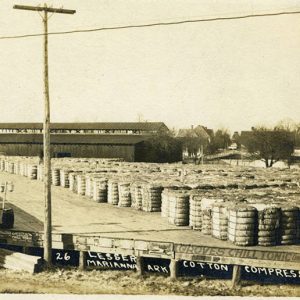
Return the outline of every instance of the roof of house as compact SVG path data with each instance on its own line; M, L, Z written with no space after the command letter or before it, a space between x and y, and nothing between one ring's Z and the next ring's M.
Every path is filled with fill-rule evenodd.
M51 144L112 144L133 145L147 140L151 136L135 135L128 135L102 134L104 135L96 134L98 135L92 134L51 134L50 139ZM43 134L0 134L0 143L13 143L15 144L20 143L24 143L43 144Z
M200 125L198 125L195 129L196 134L197 132L198 137L205 138L205 139L209 139L211 134L212 134L213 131L212 130Z
M198 138L209 139L210 137L210 133L213 131L205 127L200 125L196 126L197 127L186 129L179 129L177 136L178 137L189 137Z
M178 137L193 137L197 138L198 136L194 130L195 129L179 129L177 136Z
M149 131L168 130L168 127L162 122L82 122L78 123L77 121L72 123L51 123L50 126L51 129L67 129L71 130L73 129L110 130L138 130ZM41 123L0 123L0 129L43 129L43 124Z

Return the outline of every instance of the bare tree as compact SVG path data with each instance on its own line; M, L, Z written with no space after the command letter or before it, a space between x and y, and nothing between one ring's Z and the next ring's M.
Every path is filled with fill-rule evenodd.
M264 162L267 168L272 167L277 161L282 160L286 160L290 163L292 154L294 150L295 141L293 132L289 130L276 127L273 129L269 129L265 127L260 127L258 128L253 128L251 133L248 138L243 140L243 143L247 148L249 152L254 154Z

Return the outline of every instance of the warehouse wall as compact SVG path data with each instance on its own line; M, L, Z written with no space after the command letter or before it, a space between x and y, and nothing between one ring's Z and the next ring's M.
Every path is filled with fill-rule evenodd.
M51 155L54 156L58 153L70 153L72 157L84 157L107 158L122 158L126 161L134 161L135 145L88 145L66 144L68 145L60 144L51 145ZM0 144L0 152L9 155L35 156L39 155L39 154L42 149L42 144Z
M181 161L182 147L180 141L171 137L161 137L153 139L136 144L135 155L135 162L148 162L169 163Z

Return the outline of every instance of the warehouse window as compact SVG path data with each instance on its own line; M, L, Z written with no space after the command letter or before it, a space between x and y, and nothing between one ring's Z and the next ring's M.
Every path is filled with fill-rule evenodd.
M67 152L58 152L53 155L57 158L70 157L71 157L71 153Z

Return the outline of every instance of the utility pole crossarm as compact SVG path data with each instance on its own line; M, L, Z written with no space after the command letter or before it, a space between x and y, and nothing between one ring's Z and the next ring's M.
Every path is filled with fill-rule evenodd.
M76 12L76 10L73 10L58 8L45 7L33 6L15 5L12 7L15 9L25 10L36 11L43 11L55 13L70 14L75 14Z

